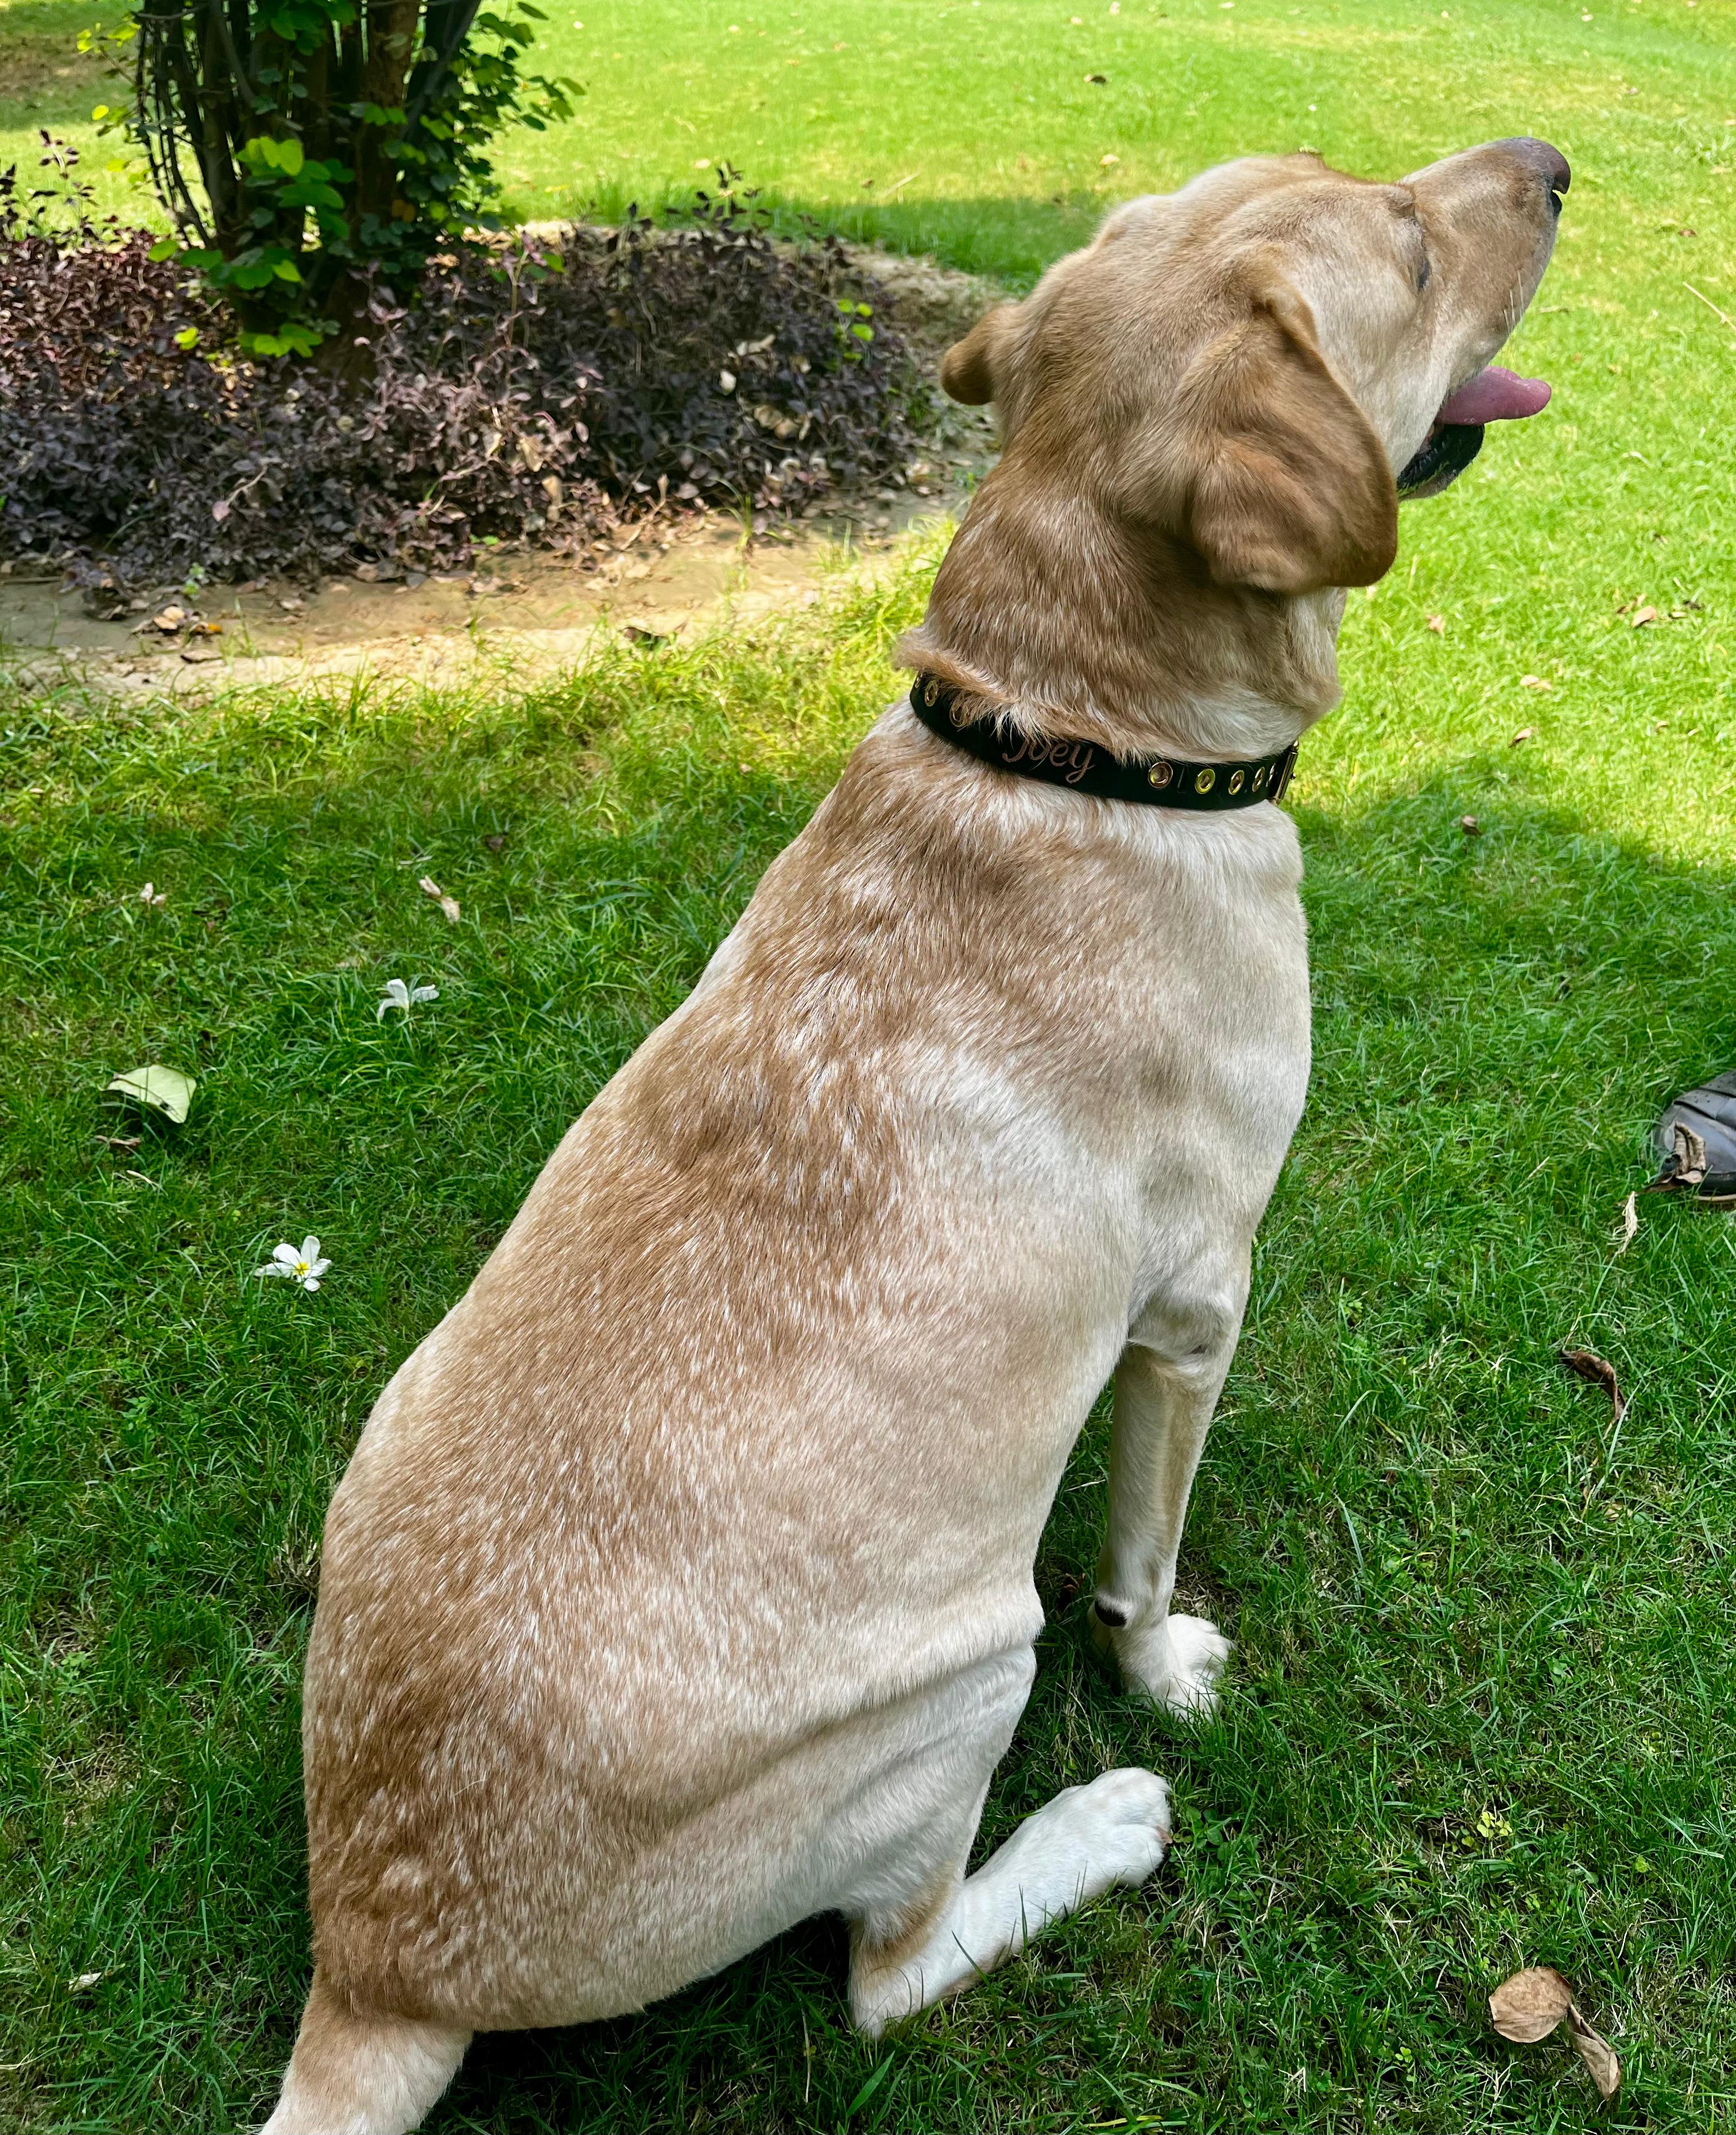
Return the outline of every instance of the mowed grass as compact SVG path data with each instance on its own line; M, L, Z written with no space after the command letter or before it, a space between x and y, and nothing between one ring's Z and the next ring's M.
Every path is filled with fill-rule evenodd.
M438 2131L1335 2129L1720 2130L1733 2126L1736 1223L1660 1199L1618 1255L1621 1203L1647 1177L1646 1125L1676 1089L1736 1062L1736 754L1729 478L1733 297L1729 12L1709 7L1383 7L1096 9L810 7L777 33L839 89L823 128L738 13L577 7L619 70L584 65L597 162L676 187L675 65L742 132L707 125L699 147L776 180L784 201L1018 278L1086 228L1100 187L1165 182L1229 150L1313 140L1352 166L1395 172L1458 141L1535 127L1575 162L1561 250L1515 357L1558 383L1548 414L1500 432L1451 496L1406 511L1398 568L1346 621L1346 705L1309 741L1293 797L1308 859L1318 1047L1310 1106L1260 1243L1250 1324L1195 1496L1182 1585L1239 1642L1222 1721L1195 1735L1158 1721L1097 1671L1081 1621L1103 1507L1105 1423L1093 1420L1058 1501L1037 1570L1050 1619L1032 1709L989 1799L985 1845L1060 1786L1135 1760L1175 1782L1181 1843L1149 1890L1095 1905L974 1993L872 2049L848 2031L837 1924L819 1922L641 2017L575 2032L482 2041L430 2126ZM471 1276L568 1120L684 990L894 685L885 648L919 608L936 547L916 543L883 591L839 594L799 623L675 652L605 651L582 674L527 691L505 674L446 698L378 686L117 713L77 696L0 702L0 1086L4 1107L4 1502L0 1529L0 2128L224 2131L265 2109L307 1982L296 1697L324 1505L379 1386ZM1565 2050L1493 2040L1487 1989L1524 1962L1559 1964L1627 2064L1623 2097L1603 2111ZM155 1058L201 1077L186 1128L117 1150L97 1097L109 1073ZM907 225L825 187L854 125L929 172ZM273 1243L315 1231L334 1262L317 1296L251 1278ZM955 56L979 16L1028 103L1008 117ZM1140 144L1097 127L1127 89L1118 51L1141 55L1155 114ZM1624 1421L1554 1361L1569 1342L1612 1358L1632 1402ZM374 1014L391 976L441 986L410 1025ZM462 902L454 927L415 886L427 873ZM1039 132L1052 162L1013 177Z
M1614 235L1624 249L1658 250L1722 279L1732 267L1708 230L1736 159L1736 10L1714 0L1463 0L1444 9L1429 0L568 0L545 11L533 63L583 86L572 120L503 140L496 160L510 210L530 217L679 204L728 162L791 225L805 215L846 233L1023 282L1087 235L1106 206L1134 192L1172 188L1203 165L1237 154L1313 147L1341 167L1391 177L1470 142L1530 130L1557 137L1575 162L1578 242ZM80 145L105 204L154 224L155 203L103 167L118 152L89 123L94 103L118 101L96 62L72 51L79 28L118 16L94 0L0 0L0 160L32 167L42 126ZM1665 318L1688 318L1691 304L1671 274Z

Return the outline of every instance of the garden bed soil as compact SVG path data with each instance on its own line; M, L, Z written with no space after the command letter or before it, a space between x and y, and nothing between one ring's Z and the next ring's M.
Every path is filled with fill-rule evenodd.
M326 577L316 588L285 580L186 591L168 585L147 589L144 609L114 621L94 618L79 588L22 565L0 573L0 672L29 690L75 683L123 697L162 694L181 696L369 668L431 680L452 676L480 658L529 674L550 671L581 658L599 630L623 632L642 642L689 636L724 618L742 622L810 601L838 575L873 570L892 542L916 525L959 513L994 455L993 424L984 412L938 404L936 433L913 455L901 481L830 499L799 517L747 521L728 512L653 511L618 528L582 560L528 546L504 549L464 570L384 581L371 574ZM994 284L936 263L850 246L851 262L882 288L885 307L931 375L942 351L1004 293ZM157 629L152 617L181 610L178 628ZM526 234L555 238L559 226L537 225Z

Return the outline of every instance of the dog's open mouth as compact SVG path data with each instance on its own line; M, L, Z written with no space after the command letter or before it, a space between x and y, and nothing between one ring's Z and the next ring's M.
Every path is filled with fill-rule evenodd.
M1539 412L1550 399L1551 388L1545 381L1522 378L1501 366L1487 366L1444 401L1423 446L1397 476L1397 490L1401 500L1434 496L1451 485L1476 457L1482 445L1486 425L1492 421L1525 419Z

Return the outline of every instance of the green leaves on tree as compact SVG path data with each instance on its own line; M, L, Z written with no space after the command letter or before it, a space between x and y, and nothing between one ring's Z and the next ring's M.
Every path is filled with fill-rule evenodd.
M99 124L142 147L157 194L176 224L177 236L153 256L179 258L232 306L249 354L307 356L352 327L372 274L407 296L433 252L470 229L497 227L498 188L489 146L503 124L539 126L570 115L580 85L520 70L539 12L528 5L483 8L476 0L155 0L135 7L119 31L86 31L80 46L104 44L131 83L130 101L99 108Z

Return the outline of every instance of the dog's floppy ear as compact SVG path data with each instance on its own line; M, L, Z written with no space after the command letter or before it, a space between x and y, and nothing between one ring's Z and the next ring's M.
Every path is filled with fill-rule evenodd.
M1371 424L1323 360L1308 303L1281 277L1261 277L1248 317L1199 353L1183 377L1178 394L1184 448L1182 531L1204 559L1213 582L1292 595L1375 582L1390 568L1397 546L1397 497L1394 476Z
M963 339L949 348L942 359L940 375L943 389L955 401L970 405L986 404L999 397L1003 383L996 375L1003 364L1007 336L1019 307L1013 303L1004 303L989 311Z

